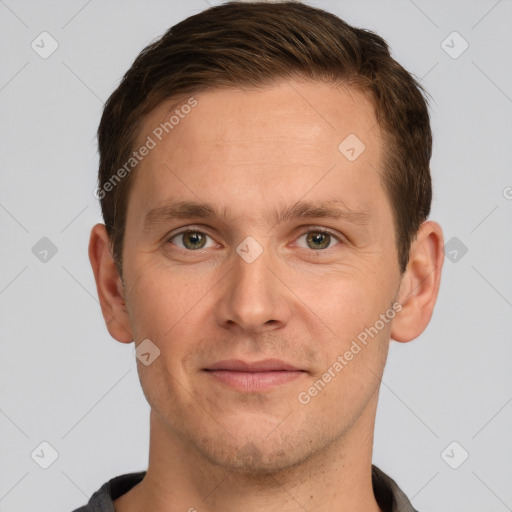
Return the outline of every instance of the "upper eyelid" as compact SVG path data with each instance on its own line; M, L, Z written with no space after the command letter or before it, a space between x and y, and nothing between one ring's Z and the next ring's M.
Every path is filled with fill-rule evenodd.
M315 232L315 231L328 234L334 238L340 243L345 243L345 237L336 233L328 228L324 228L319 226L317 227L305 227L303 231L301 231L298 237L300 238L309 232ZM322 251L317 251L320 252Z
M175 232L164 235L164 241L168 241L177 236L189 232L198 232L206 235L210 237L210 239L214 237L208 233L204 228L198 227L193 227L195 226L190 227L186 227L180 228L180 230L174 233Z
M299 237L300 237L307 233L316 231L326 233L336 238L338 242L344 242L345 240L344 236L338 234L329 228L321 226L313 225L302 226L304 227L300 231ZM198 232L206 235L213 239L213 236L209 234L206 229L199 226L196 227L192 225L193 226L182 227L179 231L165 236L164 239L167 243L168 242L175 237L183 234L189 232Z

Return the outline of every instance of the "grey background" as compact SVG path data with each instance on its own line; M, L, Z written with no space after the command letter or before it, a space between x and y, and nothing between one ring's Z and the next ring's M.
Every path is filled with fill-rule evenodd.
M0 173L0 318L1 324L0 387L0 512L69 511L87 501L88 496L113 476L147 468L149 408L140 389L132 345L125 346L111 339L104 325L86 252L91 225L101 220L99 206L92 192L96 183L97 159L95 135L103 104L141 49L176 22L217 2L201 0L177 1L30 1L0 0ZM331 10L354 25L374 30L388 41L396 59L422 80L432 97L434 203L431 218L442 224L450 250L458 250L456 261L446 260L439 299L430 326L420 338L408 344L392 343L382 387L376 427L374 462L395 479L421 512L497 512L512 510L512 343L512 246L511 235L512 205L512 146L512 1L403 1L318 1L309 3ZM41 58L30 46L43 30L49 32L60 46L48 59ZM46 470L38 465L51 455L41 442L46 441L58 452L58 459ZM440 44L455 30L470 44L457 59L447 54L464 48L458 35ZM58 250L41 261L48 243L46 236ZM448 465L461 460L464 449L470 456L457 470ZM440 455L453 440L457 445Z

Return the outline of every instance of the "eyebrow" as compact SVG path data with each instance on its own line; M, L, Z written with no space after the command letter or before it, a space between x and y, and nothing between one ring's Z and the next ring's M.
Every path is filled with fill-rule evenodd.
M312 218L327 218L346 221L356 225L367 225L370 220L370 216L367 212L350 210L341 200L331 200L316 203L301 201L270 212L270 218L277 224L293 219ZM172 201L152 209L144 217L144 230L148 231L155 226L177 219L208 219L226 217L226 210L210 203L202 203L191 201Z

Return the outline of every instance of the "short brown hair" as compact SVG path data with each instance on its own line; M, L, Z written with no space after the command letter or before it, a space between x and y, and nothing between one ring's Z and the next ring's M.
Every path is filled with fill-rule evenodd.
M295 1L288 1L275 3L231 1L198 13L173 26L160 38L142 51L106 103L98 130L99 158L99 187L102 212L117 267L122 277L122 254L128 199L133 177L132 172L106 191L105 187L131 155L145 115L164 101L174 96L225 87L258 87L270 85L278 80L297 77L353 86L369 95L374 105L377 119L385 139L382 181L393 210L400 272L405 271L408 262L410 246L421 224L429 216L432 193L429 165L432 143L429 115L423 89L415 79L391 57L387 43L371 31L352 27L332 13Z

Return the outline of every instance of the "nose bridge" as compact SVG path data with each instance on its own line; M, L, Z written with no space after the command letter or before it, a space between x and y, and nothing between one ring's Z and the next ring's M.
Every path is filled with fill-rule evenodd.
M219 309L219 321L224 325L235 323L245 330L257 331L271 327L275 328L287 321L288 313L288 308L286 304L286 296L279 281L274 274L277 269L276 261L269 247L251 237L247 237L238 246L232 256L232 270L228 275L227 286L221 298L222 303Z

